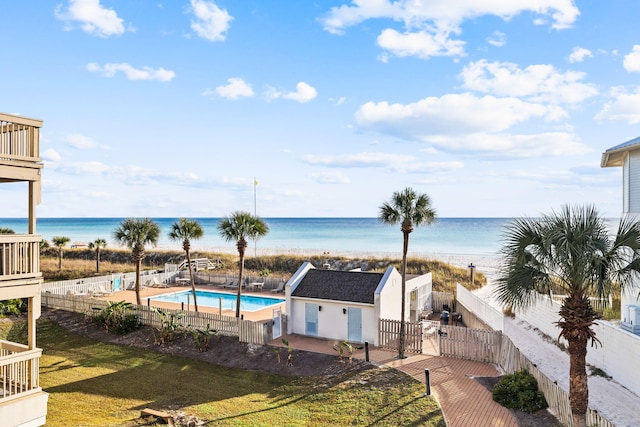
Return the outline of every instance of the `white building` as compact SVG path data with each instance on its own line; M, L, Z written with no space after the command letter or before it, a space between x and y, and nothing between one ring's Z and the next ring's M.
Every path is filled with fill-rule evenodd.
M601 167L622 167L623 208L622 211L622 216L631 216L633 219L640 220L640 137L638 137L613 147L605 151L602 156ZM640 299L638 293L639 284L634 290L629 290L621 295L621 320L623 329L625 329L636 334L640 334Z
M391 266L383 273L355 271L341 271L326 269L316 269L312 264L305 262L286 284L286 303L288 318L288 333L313 336L357 343L368 342L375 346L379 344L378 327L380 319L400 320L401 304L401 274ZM431 310L432 274L407 277L406 286L406 320L417 320L422 309Z
M28 302L27 327L27 343L22 343L0 340L0 425L4 427L33 427L45 424L46 418L48 394L43 392L39 384L39 362L42 351L36 347L36 319L40 317L41 309L41 288L43 280L40 270L39 253L42 237L36 234L36 206L40 203L42 162L39 156L39 131L42 125L42 121L0 113L0 183L23 183L25 200L24 206L25 216L28 220L28 234L0 234L0 300L26 298ZM0 201L0 217L2 217L2 205Z

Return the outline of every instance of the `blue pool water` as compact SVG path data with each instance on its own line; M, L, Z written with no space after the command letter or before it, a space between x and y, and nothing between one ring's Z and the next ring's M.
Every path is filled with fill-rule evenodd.
M199 291L196 292L198 306L205 306L219 308L222 303L222 309L228 309L235 310L236 306L236 294L210 291ZM285 298L278 298L249 295L241 295L240 309L244 311L254 311L278 304L284 302ZM172 293L155 296L150 298L153 301L160 301L176 303L193 304L193 300L192 291L181 291Z

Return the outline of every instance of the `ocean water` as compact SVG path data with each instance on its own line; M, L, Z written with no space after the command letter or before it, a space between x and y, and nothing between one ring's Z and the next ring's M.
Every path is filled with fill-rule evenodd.
M380 223L377 218L263 218L269 227L269 233L255 243L250 240L248 251L297 252L319 251L338 254L351 252L358 253L401 254L403 240L399 225L392 226ZM511 218L440 218L429 226L417 226L410 235L409 248L410 254L494 255L500 250L502 233ZM71 243L78 242L88 243L98 238L106 239L109 247L118 247L113 235L123 218L38 218L36 231L49 241L55 236L70 237ZM220 218L193 218L199 221L205 233L202 239L191 242L194 250L217 250L235 252L235 242L225 242L219 235L217 228ZM168 237L171 226L178 218L153 218L162 227L158 248L181 250L181 242L171 242ZM27 233L27 220L23 218L0 218L0 227L8 227L19 233Z

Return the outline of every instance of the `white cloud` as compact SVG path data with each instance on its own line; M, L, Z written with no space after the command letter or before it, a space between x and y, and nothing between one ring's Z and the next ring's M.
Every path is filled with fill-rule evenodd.
M171 81L175 76L174 72L163 68L155 69L148 67L142 67L141 69L137 69L126 63L112 63L101 66L96 63L89 63L86 67L87 70L91 72L99 72L105 77L114 77L117 72L121 72L124 73L128 80L149 80L165 82Z
M459 40L450 40L451 35L460 33L462 24L465 20L487 15L497 16L505 20L526 12L533 13L551 20L551 27L555 29L563 29L571 27L580 13L572 0L491 1L459 0L453 2L449 0L432 0L428 2L418 2L414 0L353 0L351 4L332 7L326 15L319 19L326 31L336 34L342 34L346 28L370 19L390 19L404 24L405 34L386 28L378 38L378 45L397 54L408 55L417 55L423 58L434 56L430 53L442 55L462 55L463 42ZM541 19L535 23L543 23Z
M634 45L632 51L628 54L624 56L623 65L625 69L629 72L640 72L640 45Z
M398 31L391 29L385 29L377 38L378 45L399 57L416 56L423 59L427 59L434 56L462 56L464 53L464 48L465 42L458 40L451 40L448 33L441 32L431 33L424 31L399 33Z
M390 170L401 173L428 173L428 174L452 172L464 167L463 163L458 161L444 162L421 162L414 156L380 152L361 152L359 153L340 155L305 155L302 159L305 163L317 166L322 166L334 168L381 168ZM312 175L317 178L321 177L326 178L325 175L319 174ZM342 177L342 175L338 173L338 177Z
M296 86L296 91L287 93L283 95L284 98L294 100L301 103L305 103L317 97L317 92L315 88L304 82L299 82Z
M574 47L574 48L568 58L568 59L570 63L583 62L585 58L589 57L589 58L593 57L593 55L591 51L585 48L579 47Z
M226 9L222 9L216 5L213 1L197 0L190 0L191 5L191 9L195 18L191 23L191 27L199 37L209 41L224 41L231 22L234 18L228 13Z
M516 124L535 118L555 118L556 113L553 109L540 104L528 103L516 98L499 98L491 96L477 97L469 93L445 95L441 97L431 97L407 104L390 104L386 102L369 102L362 105L355 114L356 121L361 128L377 131L416 140L425 140L426 136L447 133L462 134L480 132L494 132L503 131Z
M506 43L506 36L503 32L497 31L495 31L487 40L488 43L493 46L500 47L504 46Z
M242 97L250 97L254 96L254 92L250 84L247 83L241 78L234 77L227 80L229 84L222 86L215 87L215 92L208 89L203 93L204 96L217 95L227 99L236 100Z
M111 167L103 163L96 161L91 161L89 162L77 162L61 165L56 169L59 171L71 175L99 175L107 173L113 169Z
M624 88L613 88L610 93L611 101L606 103L600 111L596 114L594 118L599 121L624 121L630 124L636 124L640 123L640 85L630 92Z
M315 179L318 183L323 184L348 184L352 181L342 173L338 172L324 172L320 173L310 174L311 178Z
M46 149L42 154L42 158L46 161L57 162L61 160L61 156L60 155L56 150L52 149Z
M119 35L125 32L125 28L123 24L123 19L119 18L115 10L106 8L101 5L99 0L70 0L66 9L60 3L55 9L54 13L57 19L66 22L67 29L71 29L74 21L79 22L82 30L90 34L105 38L115 35Z
M78 134L68 134L66 140L67 138L67 145L77 149L84 150L96 148L96 143L92 138L88 137Z
M506 134L470 134L462 136L441 136L430 138L430 142L444 151L461 153L480 154L495 158L511 158L515 157L522 158L557 156L573 156L590 152L591 149L577 140L575 135L565 132L546 132L530 135Z
M537 102L551 102L559 104L577 104L598 94L596 86L580 82L585 78L585 73L573 71L561 72L555 69L552 65L544 64L531 65L523 69L512 63L490 62L482 60L467 64L459 76L463 81L463 87L473 90L503 96L525 97Z
M555 107L525 102L516 98L498 98L491 96L477 97L467 93L458 95L454 94L437 97L426 98L414 103L404 104L390 104L386 102L370 102L362 105L355 115L356 122L362 129L377 132L397 138L428 143L440 151L469 155L479 154L491 157L520 157L553 156L584 153L588 150L571 132L545 132L529 135L508 133L509 129L532 119L554 120L562 116Z
M273 87L268 87L264 94L265 97L270 100L282 98L293 100L301 103L305 103L317 97L317 92L315 88L304 82L299 82L296 86L296 92L284 92L277 89Z
M301 159L306 163L314 165L348 168L379 167L395 167L395 165L415 162L416 158L414 156L375 152L364 152L360 153L345 155L306 155Z

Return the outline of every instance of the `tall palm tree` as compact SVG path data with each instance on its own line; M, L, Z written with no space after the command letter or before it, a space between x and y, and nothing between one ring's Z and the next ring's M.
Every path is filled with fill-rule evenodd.
M400 334L398 348L398 356L400 359L404 358L405 335L406 276L409 235L414 229L414 226L432 224L436 218L436 211L432 208L430 197L425 194L418 194L411 188L408 187L403 190L398 192L394 192L390 201L384 203L380 206L379 219L383 223L392 225L399 224L401 225L400 229L403 234L403 252L401 272L401 317Z
M240 318L240 300L241 294L245 252L248 245L247 238L255 240L266 235L269 230L267 224L260 218L249 213L240 211L236 211L227 217L222 219L218 225L218 229L221 237L227 242L235 241L239 256L239 274L236 303L236 317Z
M195 311L198 312L198 307L197 302L195 285L191 263L191 257L190 253L191 245L190 241L199 239L205 234L201 226L197 221L184 218L180 218L179 220L173 223L168 237L173 241L182 241L183 248L186 254L189 271L190 281L193 294Z
M100 254L101 249L105 248L107 245L106 239L98 238L93 242L89 242L89 249L95 250L96 252L96 270L97 274L99 272Z
M160 227L156 222L149 218L144 218L140 219L134 218L129 218L122 221L115 231L113 235L116 241L132 250L132 259L136 265L136 276L135 287L137 304L141 305L140 288L140 278L141 262L145 255L145 245L151 244L156 246L160 235Z
M603 219L594 206L563 206L561 210L535 219L526 218L516 219L506 227L502 251L504 261L495 292L498 300L510 307L523 308L533 305L539 293L548 294L553 290L567 295L563 301L559 313L560 320L555 322L560 329L560 337L567 339L570 362L570 381L569 396L574 426L582 427L586 426L586 413L588 405L588 386L586 370L586 357L588 340L593 345L599 343L592 326L598 317L589 300L590 296L608 296L615 287L625 288L638 286L632 279L640 274L640 222L623 217L614 236L609 233Z
M62 268L63 250L64 246L70 241L70 238L65 236L56 236L52 238L52 241L58 252L58 266L60 272Z

